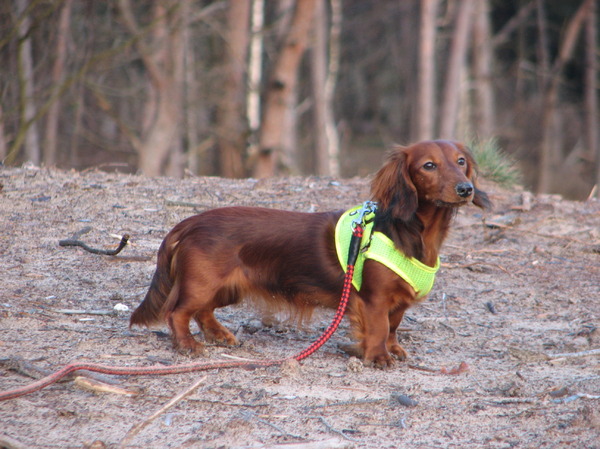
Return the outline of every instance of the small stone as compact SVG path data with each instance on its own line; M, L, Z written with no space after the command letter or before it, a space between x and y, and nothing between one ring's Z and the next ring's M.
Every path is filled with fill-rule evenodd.
M404 394L397 393L393 393L390 397L401 405L407 407L415 407L418 405L418 401L417 401L409 396Z

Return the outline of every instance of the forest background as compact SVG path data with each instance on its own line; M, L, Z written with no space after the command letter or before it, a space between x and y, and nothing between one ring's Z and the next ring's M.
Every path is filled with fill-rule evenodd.
M215 175L227 177L262 177L285 174L361 177L376 170L389 146L430 138L460 139L476 146L492 142L516 159L526 187L584 200L600 183L597 98L597 6L595 0L232 0L228 1L156 0L12 0L0 3L0 161L7 165L26 163L80 169L95 167L156 176Z

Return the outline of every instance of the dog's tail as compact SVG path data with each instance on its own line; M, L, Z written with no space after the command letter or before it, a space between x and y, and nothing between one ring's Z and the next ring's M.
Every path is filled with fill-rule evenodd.
M164 240L159 249L157 259L157 266L148 291L142 303L135 309L130 318L130 327L134 325L143 325L148 326L158 323L164 319L165 308L169 294L173 288L174 278L176 271L175 267L177 258L178 233L170 233Z

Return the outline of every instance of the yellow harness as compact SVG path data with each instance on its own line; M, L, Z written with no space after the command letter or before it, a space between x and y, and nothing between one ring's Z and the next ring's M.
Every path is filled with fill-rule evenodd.
M433 287L435 276L440 266L439 256L434 267L426 265L414 258L409 258L395 247L394 242L381 232L373 232L375 213L374 208L364 216L364 233L361 242L361 249L354 270L353 285L359 292L362 284L362 273L365 260L370 259L377 261L396 273L414 289L419 299L426 296ZM349 243L352 235L353 223L363 206L357 206L345 212L341 217L336 225L335 236L336 251L342 267L346 272Z

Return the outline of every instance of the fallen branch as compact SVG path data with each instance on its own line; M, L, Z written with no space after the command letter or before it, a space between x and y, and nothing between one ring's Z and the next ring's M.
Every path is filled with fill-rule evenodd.
M125 447L127 443L149 424L159 416L184 399L196 390L200 385L206 381L207 376L204 376L187 388L175 396L168 402L149 417L132 427L125 436L119 445L121 448Z
M54 309L53 311L57 313L68 315L93 315L104 316L113 315L116 313L115 310L95 310L73 309Z
M331 426L323 416L312 416L312 418L318 419L326 428L327 430L331 432L339 435L349 441L356 442L359 440L357 440L346 435L345 435L343 431L335 429L333 426Z
M77 246L81 247L85 250L93 254L114 256L120 253L122 249L126 246L131 236L125 233L121 238L121 240L117 248L113 250L106 250L89 247L88 245L81 241L76 239L65 239L59 241L59 246L65 247L72 246Z
M94 379L89 378L84 376L76 376L74 380L75 385L87 390L95 392L108 393L118 394L128 396L135 396L141 393L141 390L138 388L129 389L110 384Z
M308 442L294 443L287 443L274 445L270 444L266 445L240 446L233 447L230 449L343 449L355 447L354 443L333 438L326 440Z
M588 350L579 352L571 353L566 353L552 354L548 355L549 359L554 359L552 360L563 358L574 358L590 356L596 355L600 355L600 349L591 349L593 350Z
M52 374L51 371L39 367L25 360L19 356L13 356L1 359L0 360L0 366L2 366L21 375L35 379L41 379ZM84 377L93 381L100 382L106 385L115 385L119 383L119 381L103 374L82 370L81 372L86 374L80 374L77 376L70 374L59 380L57 380L57 383L69 382L75 377Z
M3 434L0 434L0 448L5 449L26 449L29 447L28 446L24 444L13 438Z
M433 368L421 365L417 365L409 364L408 368L415 370L423 371L428 372L433 374L452 375L458 375L469 371L469 365L465 362L461 362L458 367L448 370L445 366L440 369Z
M248 420L252 418L256 419L260 423L264 424L274 429L279 432L282 436L286 437L291 438L302 440L304 439L302 436L290 433L278 426L264 419L259 417L255 413L248 411L242 412Z

